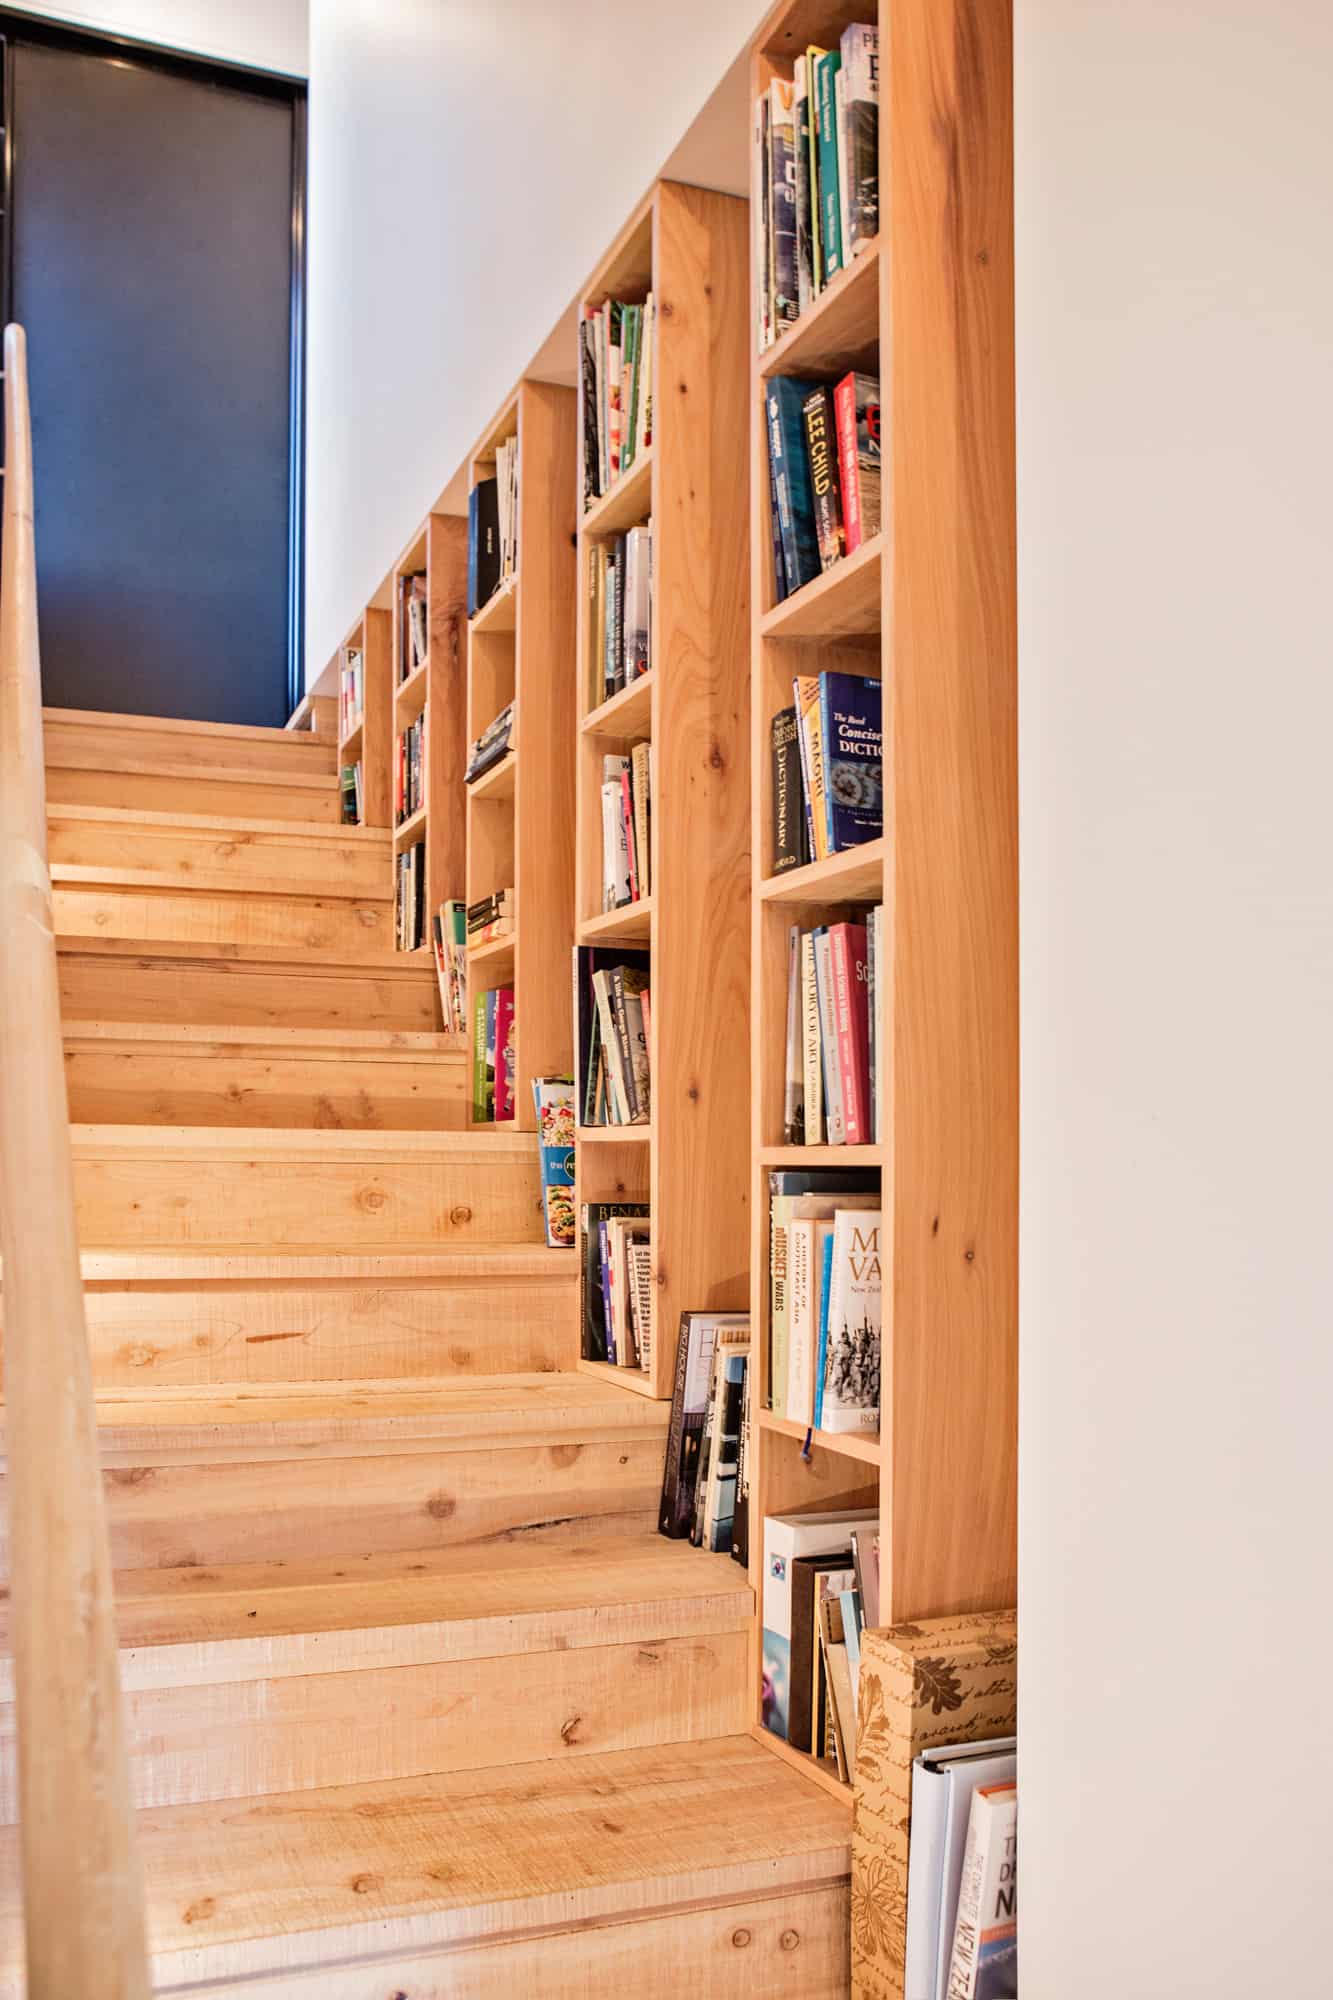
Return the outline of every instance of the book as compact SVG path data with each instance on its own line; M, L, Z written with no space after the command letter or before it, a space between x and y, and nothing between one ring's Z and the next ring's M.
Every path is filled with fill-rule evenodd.
M843 922L829 927L837 1056L847 1145L871 1143L867 973L867 926Z
M748 1326L748 1315L735 1313L683 1312L677 1346L677 1360L658 1524L659 1532L670 1539L688 1539L692 1522L703 1429L716 1345L722 1331Z
M784 596L792 593L819 575L821 568L802 410L804 398L816 384L796 377L773 376L769 382L766 397L769 460L772 471L783 556Z
M805 1142L805 1126L802 1054L801 964L802 935L798 925L792 925L789 929L784 1088L783 1144L797 1145Z
M823 1729L819 1729L821 1664L818 1630L821 1585L826 1578L830 1588L839 1589L850 1574L850 1550L844 1546L832 1553L793 1558L791 1591L790 1692L787 1739L793 1748L820 1755Z
M467 594L468 617L473 617L489 600L500 582L500 553L498 483L493 476L478 481L469 494L469 510Z
M863 1615L863 1627L872 1630L879 1626L879 1538L877 1530L858 1531L852 1535L853 1559L857 1592L861 1602Z
M575 1247L574 1183L574 1095L572 1078L567 1076L533 1077L532 1086L538 1141L546 1243L548 1247Z
M818 1268L818 1287L816 1307L816 1337L815 1344L813 1429L822 1430L824 1426L824 1390L826 1378L829 1338L829 1319L833 1254L833 1235L830 1229L821 1233L815 1246L815 1256Z
M846 1139L841 1075L837 1058L836 1018L834 1008L831 946L827 929L822 926L814 935L814 962L820 1045L820 1065L827 1144L843 1145Z
M835 1214L829 1247L830 1275L827 1291L827 1337L818 1427L832 1433L876 1434L880 1420L882 1302L881 1213L878 1209L861 1211L848 1205Z
M479 990L472 998L471 1103L473 1123L489 1122L493 1112L493 1098L488 1095L487 1058L487 994Z
M747 1356L747 1365L742 1385L740 1430L737 1451L737 1468L731 1548L729 1552L732 1558L748 1571L750 1548L750 1502L751 1432L755 1369Z
M748 1323L721 1329L717 1338L703 1452L701 1457L691 1538L694 1544L717 1554L730 1551L734 1518L737 1465L745 1377L748 1364L750 1336Z
M769 86L769 158L772 253L772 288L771 321L774 338L779 338L799 315L795 189L795 134L793 118L793 82L775 77Z
M624 539L625 555L624 563L623 684L627 685L650 670L652 664L650 591L652 528L650 522L629 529Z
M603 775L600 791L603 860L602 905L604 911L611 911L632 901L628 829L624 819L622 777L632 769L629 758L606 754L603 758Z
M825 800L826 782L819 675L801 675L793 679L793 690L810 856L819 861L828 857L828 819Z
M615 946L575 946L572 954L575 1042L575 1101L582 1124L626 1123L624 1117L611 1115L612 1107L606 1095L599 1090L599 1072L601 1068L603 1016L594 982L596 975L627 967L648 974L651 960L646 950ZM603 1000L609 1009L611 989L603 982ZM614 1019L609 1013L606 1018L614 1040ZM650 1045L645 1021L645 1046Z
M852 371L838 382L833 391L845 548L849 555L881 531L881 416L878 378Z
M770 99L766 91L755 103L752 136L751 208L754 237L754 265L756 276L756 339L761 352L773 342L771 316L772 272L771 164L769 143Z
M841 65L840 51L820 51L815 54L813 62L814 121L819 197L819 224L822 254L823 281L826 285L843 267L836 81Z
M850 262L879 232L878 175L879 128L878 27L855 22L844 29L840 41L841 75L844 80L843 108L844 122L839 164L846 174L847 258Z
M627 1246L629 1295L635 1342L638 1349L640 1367L646 1373L651 1372L653 1360L654 1288L653 1282L651 1241L646 1232L632 1239Z
M980 1786L972 1793L946 2000L1016 2000L1018 1989L1017 1964L1017 1785L1010 1783Z
M979 1786L1012 1783L1017 1775L1016 1738L1011 1736L941 1747L920 1754L913 1760L910 1783L911 1834L908 1855L907 1914L902 2000L946 2000L946 1995L972 1795Z
M801 1215L799 1202L789 1224L788 1253L789 1290L784 1411L787 1419L812 1429L815 1421L815 1375L821 1307L824 1242L833 1233L833 1219Z
M623 1202L619 1203L584 1203L579 1213L580 1285L580 1350L583 1359L605 1362L609 1359L607 1303L601 1272L601 1231L604 1223L618 1217L649 1218L649 1209L644 1203Z
M764 1519L762 1606L762 1722L768 1731L788 1741L791 1689L792 1565L797 1557L831 1553L848 1548L850 1531L875 1517L870 1510L768 1516Z
M882 754L882 684L878 679L825 671L818 676L819 724L819 752L822 770L825 853L837 853L879 837L883 831Z
M800 957L801 1059L804 1143L814 1145L822 1143L825 1132L821 1027L820 1023L816 969L816 932L802 935Z
M508 986L495 989L495 1078L494 1117L497 1122L512 1120L515 1110L516 1029L513 988Z
M809 67L808 59L803 55L796 60L792 86L792 121L798 312L804 314L814 302L819 288L815 267L811 177Z
M839 486L833 398L829 388L821 384L811 389L804 398L802 408L806 450L812 491L816 535L821 568L827 572L844 554L844 537Z
M777 874L805 864L809 858L805 806L795 706L777 711L770 723L772 845L771 873Z
M504 707L471 746L464 774L465 783L471 784L502 759L512 746L513 717L514 709L512 701Z
M631 767L630 780L633 811L633 843L638 893L641 898L650 895L652 886L651 861L651 825L652 747L647 741L633 745L630 759Z
M873 1170L852 1171L842 1174L828 1170L811 1173L776 1172L769 1175L769 1379L771 1408L776 1416L801 1420L789 1406L790 1347L792 1326L791 1230L797 1222L829 1222L840 1209L873 1209L879 1207L878 1174ZM812 1271L810 1309L812 1316L819 1310L819 1294ZM811 1341L812 1380L816 1349Z
M846 1638L843 1624L840 1589L829 1580L821 1580L822 1584L818 1609L821 1649L828 1688L828 1711L832 1726L834 1748L839 1778L850 1785L855 1775L855 1724Z
M650 291L642 300L610 300L586 308L579 329L579 376L582 404L583 496L585 508L607 493L619 478L629 471L652 443L655 319L654 297Z

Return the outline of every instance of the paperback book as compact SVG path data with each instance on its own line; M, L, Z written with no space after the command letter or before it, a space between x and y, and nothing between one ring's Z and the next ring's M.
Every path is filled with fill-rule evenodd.
M576 1232L573 1188L575 1176L574 1131L574 1087L572 1077L554 1076L532 1079L541 1172L546 1243L550 1247L574 1247Z

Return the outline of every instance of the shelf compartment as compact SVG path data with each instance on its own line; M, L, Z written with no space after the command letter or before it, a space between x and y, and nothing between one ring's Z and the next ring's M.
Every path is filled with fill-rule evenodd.
M652 696L656 675L655 670L649 670L591 711L582 721L581 730L584 735L619 742L634 739L642 740L650 735Z
M882 835L877 839L763 880L760 885L760 900L766 904L818 907L841 901L881 901L884 893L885 839Z
M576 1141L583 1143L615 1145L628 1143L639 1144L650 1144L652 1136L652 1123L648 1122L636 1124L611 1124L599 1126L578 1125L575 1129Z
M423 804L394 830L394 851L396 855L404 852L409 847L425 839L427 828L427 806Z
M468 794L472 800L512 801L515 793L517 766L517 750L511 749L499 762L468 786Z
M396 687L394 697L394 713L396 730L400 734L415 720L425 707L428 689L429 663L427 659Z
M652 476L655 459L655 445L650 445L635 461L629 472L617 480L608 493L593 503L583 516L580 531L583 536L605 537L617 534L646 520L652 510Z
M653 902L649 896L586 920L579 924L579 943L590 945L618 942L647 943L651 934Z
M615 1383L621 1387L655 1400L667 1400L657 1397L652 1377L646 1374L639 1368L624 1368L608 1363L580 1357L578 1364L579 1370L591 1376Z
M813 1447L829 1451L837 1455L877 1467L881 1464L879 1435L844 1434L810 1431ZM760 1428L804 1444L808 1428L796 1422L776 1416L771 1410L760 1409L758 1415Z
M873 1144L861 1145L796 1144L792 1145L777 1144L760 1148L758 1156L760 1165L766 1168L854 1168L879 1168L883 1163L883 1149L879 1141Z
M474 635L481 636L492 633L516 631L519 578L517 574L494 593L470 620L470 630Z
M338 755L340 767L356 761L363 751L364 717L345 738L340 739Z
M756 1723L750 1729L751 1736L807 1778L822 1785L832 1796L849 1804L853 1796L853 1788L838 1778L835 1766L826 1760L816 1758L796 1748Z
M880 239L876 236L855 258L852 264L825 288L817 300L759 360L761 379L777 375L837 378L854 369L876 371L879 336L879 291Z
M487 990L493 985L506 984L506 975L512 975L515 955L515 937L512 933L504 937L466 947L466 963L469 968L477 968L486 975Z
M882 627L881 556L884 545L882 534L878 534L767 612L760 621L759 632L764 639L834 641L842 639L879 637Z

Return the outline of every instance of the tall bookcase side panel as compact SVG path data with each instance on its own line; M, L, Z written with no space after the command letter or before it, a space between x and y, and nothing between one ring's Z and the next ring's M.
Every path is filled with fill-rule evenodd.
M526 382L520 388L519 539L519 592L515 654L515 705L518 760L513 816L516 902L515 976L517 1036L516 1117L524 1130L536 1125L531 1086L534 1075L568 1073L572 1060L570 961L573 941L575 823L574 796L577 712L575 500L577 399L572 389Z
M429 634L426 743L427 765L427 906L432 915L444 901L464 899L466 892L466 801L463 780L467 746L466 610L467 523L461 517L433 513L427 524L428 625Z
M653 961L654 1109L652 1193L661 1335L656 1350L656 1393L670 1394L675 1328L684 1310L743 1308L747 1301L749 1097L749 497L744 473L748 367L748 204L733 198L664 182L656 207L654 272L659 332L654 482L656 673L653 694L654 796Z
M386 829L391 824L391 768L393 712L392 659L392 617L390 611L371 605L366 610L363 629L365 690L363 744L364 825Z

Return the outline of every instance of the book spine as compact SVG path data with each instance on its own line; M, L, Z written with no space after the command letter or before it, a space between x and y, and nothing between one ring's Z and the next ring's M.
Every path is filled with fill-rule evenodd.
M774 604L781 603L789 593L782 536L779 498L774 457L771 448L767 454L768 466L770 531L773 565L774 589Z
M848 257L853 259L878 232L878 30L875 25L851 24L843 32L840 49L845 87L846 132L842 155L847 171Z
M844 532L845 552L849 555L859 548L864 538L857 433L855 375L848 375L837 384L834 393L835 418Z
M793 87L789 81L775 78L770 86L770 179L774 270L773 293L774 304L773 323L775 339L796 321L799 311L794 170Z
M834 429L832 398L827 387L821 386L805 398L802 408L806 448L813 497L815 525L821 568L827 572L843 554L843 535Z
M821 678L817 676L801 676L794 684L802 749L808 823L813 857L818 860L826 859L829 853L826 793L826 773L821 715Z
M831 1146L846 1143L840 1078L837 1057L836 1032L832 988L831 949L827 931L820 931L815 939L815 962L822 1072L827 1124L827 1141Z
M473 1002L472 1099L472 1111L474 1122L485 1122L487 1118L486 1101L486 997L484 992L477 992Z
M798 589L821 573L810 468L807 456L802 405L809 386L795 378L777 376L770 380L768 398L770 456L775 470L779 504L779 521L783 536L784 568L789 593Z
M688 1364L690 1329L690 1315L682 1313L678 1336L676 1371L673 1389L658 1526L659 1533L670 1539L683 1539L687 1530L681 1519L685 1498L683 1474L684 1427L684 1405Z
M790 1232L789 1209L784 1197L772 1197L770 1204L770 1345L769 1402L774 1415L786 1418L789 1355L790 1297Z
M842 268L846 269L851 261L850 233L848 123L846 90L847 82L845 68L841 62L834 80L835 114L837 122L837 148L841 260Z
M830 927L830 943L837 1046L836 1056L844 1110L846 1141L849 1145L867 1143L864 1081L858 1071L853 1026L853 987L856 981L858 968L852 961L849 925L842 923Z
M771 724L772 873L777 874L802 865L804 860L804 828L805 814L795 707L791 707L774 714Z
M496 1018L496 1052L495 1119L508 1120L514 1118L515 1094L513 1068L512 1033L514 1017L512 988L502 988L497 991Z
M825 1132L820 1049L820 1035L816 967L816 941L813 933L806 933L801 940L802 1061L805 1144L821 1143Z
M808 64L803 56L796 60L792 99L793 185L795 212L798 312L803 315L814 302L815 290L812 253L810 170Z
M798 926L793 925L789 933L787 1010L785 1048L784 1103L784 1144L795 1145L804 1143L804 1102L801 1045L801 934Z
M632 1057L623 972L619 967L611 973L610 990L613 1028L619 1052L627 1119L629 1123L641 1122L641 1117L634 1063Z
M824 283L828 282L843 268L836 98L836 79L841 64L838 52L821 52L815 63L818 174Z

